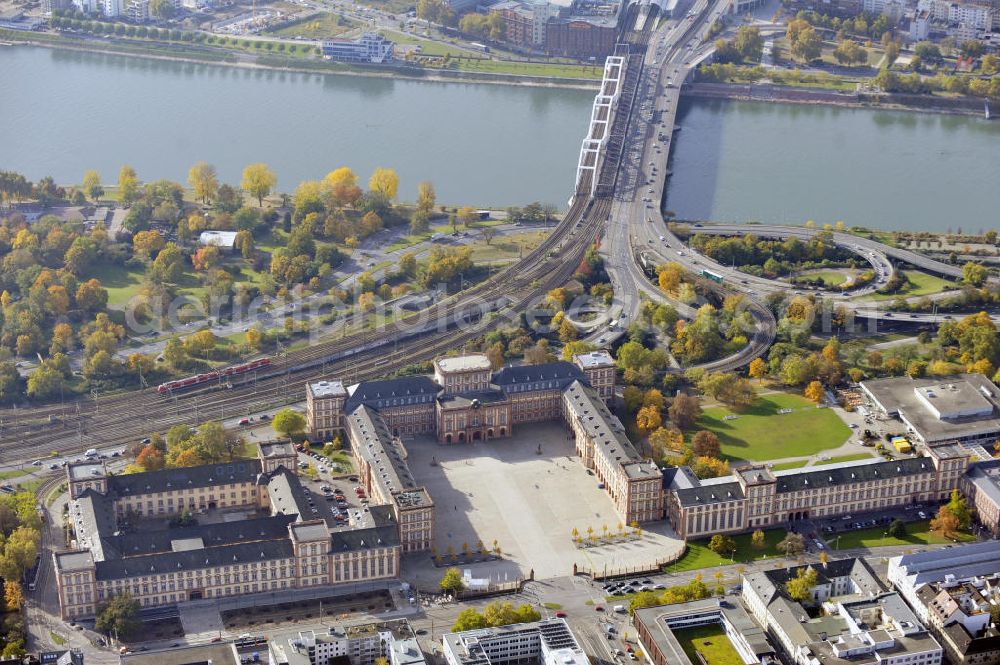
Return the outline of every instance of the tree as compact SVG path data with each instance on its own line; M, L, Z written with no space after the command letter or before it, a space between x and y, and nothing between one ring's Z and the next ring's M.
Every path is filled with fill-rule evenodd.
M963 265L963 282L971 286L978 287L982 286L985 282L988 276L988 270L980 263L968 262Z
M219 185L216 170L214 166L204 161L197 161L190 169L188 173L188 182L192 188L195 198L201 200L204 204L216 197Z
M460 570L454 567L450 567L445 572L439 583L440 588L444 591L454 595L463 590L465 586Z
M133 253L144 260L148 260L152 254L160 251L165 245L165 240L161 234L155 230L146 230L135 233L133 237Z
M20 611L24 603L24 597L22 588L19 582L12 580L8 580L4 582L4 594L6 607L8 611Z
M808 26L798 31L796 38L792 40L790 50L793 56L805 62L808 62L819 58L822 52L822 38L818 32L811 26Z
M762 529L757 529L752 533L751 540L751 544L754 548L759 550L764 548L766 544L766 538L764 533Z
M842 40L833 51L833 55L838 63L851 65L860 64L867 64L868 60L868 54L866 50L857 43L851 40Z
M641 432L648 433L660 427L662 420L659 410L651 406L645 406L640 408L636 416L636 425Z
M258 199L259 207L262 207L264 198L269 195L276 186L277 182L277 177L265 163L253 163L244 168L241 183L241 188L252 196Z
M703 430L696 433L692 439L692 449L695 454L699 456L715 457L718 458L721 452L721 447L720 442L716 434L707 430Z
M786 590L790 598L798 602L805 602L812 599L812 590L817 584L818 578L818 574L812 566L805 566L797 571L797 575L786 583Z
M417 209L429 215L433 211L436 201L436 194L434 186L430 181L423 181L418 184L417 205Z
M426 21L443 25L449 25L454 22L455 14L450 5L446 0L418 0L416 7L416 14L418 18Z
M399 181L398 176L394 169L388 168L376 167L369 180L368 186L370 191L377 193L384 197L388 201L393 201L397 196Z
M899 539L906 537L906 525L901 519L894 519L889 525L887 529L887 536Z
M708 548L715 553L721 556L731 556L737 548L735 540L727 535L721 534L715 534L711 539L709 543Z
M768 372L768 367L766 362L761 358L755 358L750 364L748 370L749 377L761 380L767 376Z
M480 235L486 243L488 245L490 245L492 240L496 235L496 230L491 227L485 227L481 230Z
M165 468L165 457L161 451L151 444L149 444L144 447L136 458L136 464L146 471L155 471Z
M685 430L693 426L702 413L699 399L682 393L675 397L668 410L669 419L680 429Z
M126 592L113 596L98 606L95 618L95 629L100 632L113 635L118 639L126 639L139 625L137 618L140 607L138 601L132 598L131 594Z
M276 413L272 421L273 428L278 432L289 438L294 434L300 433L305 429L306 423L305 417L297 411L285 408Z
M948 510L957 518L960 528L967 529L971 525L973 511L968 505L966 500L957 489L951 492L949 503L943 506Z
M474 208L468 206L464 206L458 210L457 217L458 221L467 229L471 228L479 219L478 214Z
M458 632L488 628L490 626L484 616L477 612L475 608L467 608L458 614L455 622L452 627L452 632Z
M105 193L100 181L100 176L96 170L87 170L83 177L83 188L89 198L96 203L100 197Z
M801 534L794 532L787 532L784 538L775 545L775 549L789 557L801 554L805 548L804 538Z
M733 41L733 45L743 59L754 61L760 61L763 51L764 41L760 34L759 29L755 26L740 26Z
M121 202L126 205L129 205L138 199L139 191L139 183L136 172L133 167L124 164L120 169L118 177L118 192Z
M957 516L949 510L947 506L941 506L936 515L930 522L930 527L932 531L940 534L944 537L949 538L953 537L960 530L960 524Z
M825 391L821 382L813 379L806 387L804 391L804 396L808 399L818 404L823 400Z
M684 448L684 437L680 430L673 428L666 428L660 427L649 434L648 441L651 448L654 459L663 459L667 457L669 453L680 453Z
M162 19L168 19L173 17L176 13L176 8L172 1L173 0L150 0L149 9L150 13L155 16Z

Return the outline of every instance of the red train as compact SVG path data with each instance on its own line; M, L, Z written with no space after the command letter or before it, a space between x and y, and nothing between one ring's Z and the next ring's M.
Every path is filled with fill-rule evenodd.
M178 392L203 385L211 382L263 368L271 365L272 361L268 356L256 360L193 376L182 379L166 382L158 386L157 392L162 395Z

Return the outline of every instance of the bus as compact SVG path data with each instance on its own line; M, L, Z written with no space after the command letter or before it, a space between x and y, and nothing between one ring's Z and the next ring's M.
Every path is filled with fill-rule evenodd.
M701 276L710 280L717 283L722 283L724 278L720 275L704 268L701 272Z

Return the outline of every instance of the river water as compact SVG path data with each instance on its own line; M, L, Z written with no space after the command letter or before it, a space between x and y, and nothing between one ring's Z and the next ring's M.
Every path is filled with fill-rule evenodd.
M59 183L79 182L86 169L95 168L112 183L122 162L132 164L144 179L168 178L184 182L189 165L201 158L216 165L223 180L237 184L244 164L265 161L277 172L281 191L290 191L302 180L319 178L336 166L349 165L365 180L375 166L396 167L401 179L400 197L413 200L419 180L432 180L442 202L479 205L519 205L536 200L563 206L571 193L578 150L587 126L593 93L574 90L271 72L16 46L0 48L0 168L19 170L32 179L52 174ZM665 206L682 217L728 221L844 222L888 229L936 230L996 227L1000 200L1000 122L965 117L758 103L684 100Z

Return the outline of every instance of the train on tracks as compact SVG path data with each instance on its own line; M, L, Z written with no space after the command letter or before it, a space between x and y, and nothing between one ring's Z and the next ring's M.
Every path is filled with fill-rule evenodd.
M184 378L163 383L157 387L157 392L162 395L168 395L203 386L207 384L268 367L272 364L272 360L269 356L256 360Z

